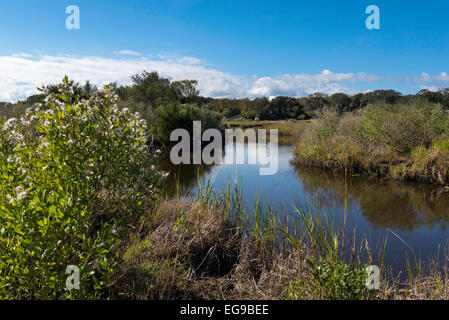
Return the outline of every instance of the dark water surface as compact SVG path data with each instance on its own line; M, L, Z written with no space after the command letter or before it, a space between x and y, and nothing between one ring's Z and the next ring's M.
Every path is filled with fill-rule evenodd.
M387 236L386 264L390 266L395 274L400 271L405 272L405 262L407 258L412 262L420 258L424 260L432 257L443 261L449 235L448 225L449 221L449 193L443 188L424 184L406 183L356 176L347 177L325 170L296 167L289 162L293 157L293 146L280 143L278 148L279 160L277 174L269 176L259 175L259 165L228 165L222 164L213 166L193 165L173 166L168 157L160 160L163 169L171 172L167 188L169 195L174 193L173 179L178 179L183 193L196 193L198 184L198 175L202 179L214 178L214 190L223 190L230 183L237 181L242 191L248 208L253 207L256 194L261 196L261 201L279 209L280 218L288 211L293 212L296 201L313 204L329 214L334 214L343 217L345 210L345 199L347 199L347 229L356 229L357 240L366 236L372 246L382 247L383 241ZM236 144L235 148L244 148L245 152L255 152L255 145ZM227 145L225 151L232 147L232 145Z

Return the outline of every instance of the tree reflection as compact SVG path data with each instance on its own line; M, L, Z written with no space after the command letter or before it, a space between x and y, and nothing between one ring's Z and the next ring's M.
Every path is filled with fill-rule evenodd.
M169 154L163 154L158 160L157 166L159 170L162 170L169 173L169 174L165 183L164 195L171 199L178 194L181 195L185 195L198 186L198 181L201 179L213 169L214 165L207 165L203 164L199 165L195 165L191 164L187 165L174 165L171 163Z
M364 217L375 227L386 227L404 230L410 230L424 226L432 228L439 224L444 229L449 221L449 195L441 188L429 185L413 183L407 183L356 176L350 176L345 179L344 175L338 174L325 170L312 168L296 167L296 173L303 183L305 191L314 196L321 204L326 205L334 203L340 206L344 206L345 196L345 184L346 182L349 203L358 203Z

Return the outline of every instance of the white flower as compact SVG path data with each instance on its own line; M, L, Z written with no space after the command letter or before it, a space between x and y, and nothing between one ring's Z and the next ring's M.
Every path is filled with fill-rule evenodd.
M14 198L9 195L6 195L6 197L9 203L13 203L14 202Z
M3 126L3 130L8 131L15 126L15 125L17 121L17 119L15 118L11 118L9 119L5 122Z
M17 143L23 140L23 136L19 133L13 130L11 131L10 131L8 135L10 140L15 143Z
M30 125L30 121L26 120L25 118L21 118L22 125L25 127Z
M29 108L27 108L25 114L26 118L27 117L31 116L33 112L33 108L31 107Z
M164 179L168 177L169 176L169 172L161 172L162 179Z
M15 190L16 192L16 197L17 201L22 201L28 194L28 190L22 190L24 189L20 186L18 186L18 188L17 186Z

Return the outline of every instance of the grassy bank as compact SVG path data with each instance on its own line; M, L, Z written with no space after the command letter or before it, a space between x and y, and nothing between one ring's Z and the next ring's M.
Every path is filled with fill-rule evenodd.
M320 255L301 243L307 239L299 236L287 237L274 212L262 209L259 202L253 212L245 211L237 192L229 189L223 194L213 194L210 189L204 191L200 197L191 201L162 201L156 211L148 221L149 227L143 234L136 234L135 239L124 251L124 262L118 271L119 279L116 286L112 288L115 297L146 299L265 299L362 298L374 296L365 287L365 275L362 268L343 264L332 252L336 248L322 246ZM340 268L326 282L320 268L323 265ZM322 244L328 240L320 239ZM317 233L315 240L320 238Z
M251 120L239 121L225 121L225 126L228 128L254 129L264 129L268 130L273 129L278 129L278 134L281 136L295 137L299 136L307 125L315 121L316 120L288 120L266 121L255 121Z
M449 184L449 114L438 105L410 104L412 105L372 105L359 112L345 114L341 116L334 112L328 111L322 112L319 118L300 134L296 150L296 163L304 165L316 166L356 174L361 173L400 180L422 181L442 185Z
M148 225L144 232L137 233L123 251L124 261L117 270L115 284L111 288L111 296L115 298L142 299L352 299L447 299L449 291L448 275L442 272L437 262L411 264L407 281L401 282L388 271L388 266L383 265L383 255L388 246L374 249L365 241L357 248L353 243L353 230L345 230L344 222L330 216L325 216L312 207L298 205L291 217L290 230L285 225L285 221L280 221L274 211L261 205L259 199L255 198L255 209L250 211L244 209L239 192L230 188L222 193L215 193L206 187L197 199L162 201L153 215L148 217ZM381 281L379 290L368 290L365 285L366 279L365 267L370 264L381 265ZM342 252L351 251L351 257L348 261L342 258Z

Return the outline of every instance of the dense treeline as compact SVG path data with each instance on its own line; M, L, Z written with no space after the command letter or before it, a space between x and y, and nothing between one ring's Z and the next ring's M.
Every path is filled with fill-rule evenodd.
M297 98L280 96L270 100L267 98L257 98L253 100L245 99L214 99L208 102L208 107L226 117L235 117L240 116L247 119L273 120L296 119L304 119L315 118L318 112L324 108L329 109L333 109L339 113L355 111L365 107L370 104L376 104L383 103L395 105L402 104L411 104L417 102L440 103L444 109L449 109L449 88L435 92L424 89L419 92L415 95L404 95L393 90L378 90L365 93L361 93L351 96L341 93L337 93L329 96L321 93L315 93L303 98Z
M203 129L213 127L222 129L222 119L275 120L296 119L300 120L314 118L324 109L330 109L340 114L360 110L371 104L408 105L419 103L425 103L440 104L443 109L449 109L449 88L437 91L422 90L415 95L405 95L393 90L379 90L350 96L343 93L337 93L330 95L319 93L312 94L307 97L298 98L281 96L270 99L265 97L252 99L214 99L200 96L197 87L197 81L193 80L174 81L160 76L157 72L144 72L131 76L132 82L129 86L120 86L112 84L120 98L119 107L128 109L132 112L139 112L148 122L155 138L161 144L169 144L169 132L176 128L184 128L192 131L192 120L202 120L204 124ZM25 100L14 103L0 103L0 117L19 117L26 109L42 99L44 95L34 95ZM85 85L74 84L74 95L83 98L88 98L98 89L87 81ZM49 86L50 91L57 91L57 86Z
M173 81L160 76L157 72L145 72L131 76L132 84L128 86L115 86L121 101L121 107L126 107L133 111L137 111L149 120L156 120L158 116L158 108L173 103L186 107L195 107L207 111L215 112L223 117L230 118L240 117L247 119L273 120L296 119L306 119L316 117L316 112L325 108L330 108L340 113L349 112L363 108L370 104L384 103L389 104L409 104L419 102L440 103L444 109L449 109L449 88L438 91L422 90L415 95L403 95L399 92L392 90L378 90L349 96L343 93L328 95L321 93L315 93L305 97L299 98L280 96L270 99L266 97L251 99L247 98L241 99L214 99L200 96L196 87L198 81L192 80ZM16 103L0 102L0 115L8 118L22 113L28 107L41 100L44 95L38 94ZM98 89L87 81L84 85L74 84L75 94L87 98ZM50 89L57 90L56 86L49 86Z

